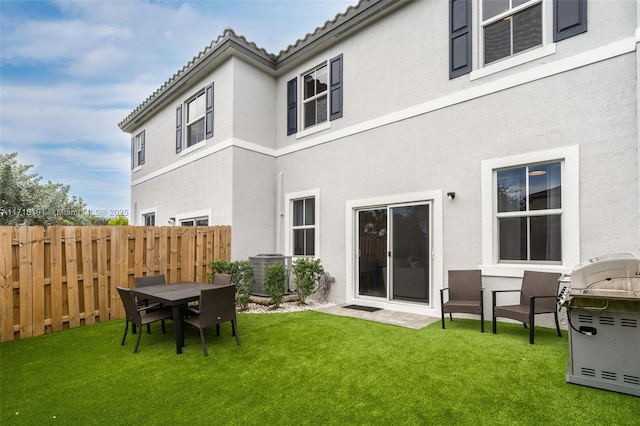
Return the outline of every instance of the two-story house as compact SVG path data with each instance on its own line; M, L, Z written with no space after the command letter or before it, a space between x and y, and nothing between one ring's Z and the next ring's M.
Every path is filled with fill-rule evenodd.
M439 316L438 290L446 285L447 269L482 269L486 298L494 288L518 288L524 269L569 273L581 260L612 252L640 253L640 201L638 117L638 52L640 7L636 1L554 0L363 0L277 54L271 54L228 29L146 99L118 125L132 136L131 212L136 225L232 225L232 260L240 260L263 253L318 257L336 279L329 296L331 300Z

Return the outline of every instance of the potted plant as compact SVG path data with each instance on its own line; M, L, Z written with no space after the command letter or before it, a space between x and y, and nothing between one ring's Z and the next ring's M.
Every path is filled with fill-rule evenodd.
M313 293L319 278L324 272L320 259L304 258L298 258L293 265L293 271L296 288L299 298L300 304L305 304L308 296Z

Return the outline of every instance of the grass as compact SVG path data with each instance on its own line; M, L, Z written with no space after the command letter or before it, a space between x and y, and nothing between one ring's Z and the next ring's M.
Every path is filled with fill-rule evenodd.
M203 357L196 328L187 328L185 353L176 356L171 321L164 336L158 324L152 325L152 335L143 334L138 354L132 354L134 341L129 334L125 346L119 346L124 324L121 320L0 344L0 389L1 412L0 423L6 425L120 425L143 424L156 425L209 424L220 425L402 425L533 425L639 425L640 398L566 383L565 372L568 356L567 337L558 338L553 330L541 328L536 332L536 345L528 344L528 333L518 324L500 324L499 334L479 333L477 321L457 319L442 331L439 322L418 330L309 311L266 315L240 314L238 321L242 346L237 346L226 323L217 338L213 328L206 334L210 357Z

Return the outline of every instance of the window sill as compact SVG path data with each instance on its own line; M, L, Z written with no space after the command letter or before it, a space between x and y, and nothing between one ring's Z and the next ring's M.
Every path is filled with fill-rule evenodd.
M324 121L326 122L316 125L315 125L297 133L296 134L296 139L302 138L310 135L330 128L330 122L328 121Z
M142 166L140 165L132 169L132 173L135 173L142 170Z
M496 264L492 265L479 265L483 276L508 277L513 277L522 278L525 270L532 270L544 272L552 272L566 274L570 274L573 269L560 265L536 264Z
M189 147L182 150L179 154L181 156L186 155L203 147L206 146L206 139L202 141L197 143Z
M554 42L545 46L512 57L484 67L471 72L470 77L470 81L485 77L523 64L544 57L551 55L556 53L556 47Z

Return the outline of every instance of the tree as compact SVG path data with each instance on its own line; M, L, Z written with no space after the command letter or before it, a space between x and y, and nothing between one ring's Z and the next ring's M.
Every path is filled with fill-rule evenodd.
M124 216L120 215L119 216L109 219L108 220L107 225L112 226L125 226L129 225L128 218Z
M36 174L28 172L34 166L19 164L17 160L18 152L6 154L0 154L0 225L10 226L23 225L33 226L38 225L44 226L57 225L85 225L90 224L85 214L86 206L81 197L69 196L70 186L52 182L42 183L42 178Z

